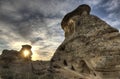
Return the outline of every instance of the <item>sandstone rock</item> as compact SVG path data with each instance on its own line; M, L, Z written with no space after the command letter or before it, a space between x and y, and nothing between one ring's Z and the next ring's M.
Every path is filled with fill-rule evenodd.
M2 67L3 68L9 68L9 67L11 64L12 63L18 59L19 58L18 53L19 55L19 52L15 50L10 50L4 49L6 50L3 50L2 54L0 56L0 64Z
M119 79L120 77L120 60L119 62L120 56L120 51L119 53L120 47L120 35L117 29L116 29L112 27L108 24L96 16L90 14L90 8L89 6L84 4L85 5L80 5L78 8L71 12L66 15L65 16L61 24L63 29L65 32L65 39L61 45L59 46L51 60L51 65L50 67L53 74L51 75L56 76L61 76L61 79Z
M5 49L5 51L4 49L0 57L2 61L3 60L7 60L8 58L9 62L12 58L12 60L16 60L18 57L19 52L15 50L9 50Z

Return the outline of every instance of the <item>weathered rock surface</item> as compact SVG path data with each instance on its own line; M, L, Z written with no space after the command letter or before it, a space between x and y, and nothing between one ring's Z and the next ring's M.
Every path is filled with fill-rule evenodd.
M120 79L120 36L118 30L112 27L108 24L96 16L90 14L90 8L89 6L84 4L85 5L80 5L78 8L71 12L66 15L63 19L62 24L61 22L62 27L65 32L65 39L61 45L59 46L51 60L51 72L53 76L61 76L61 79Z

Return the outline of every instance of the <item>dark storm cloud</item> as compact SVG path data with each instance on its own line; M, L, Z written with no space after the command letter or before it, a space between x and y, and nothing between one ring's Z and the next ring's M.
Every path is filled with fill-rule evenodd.
M48 0L28 0L30 1L26 0L1 0L0 3L1 6L0 19L5 22L12 24L15 26L13 30L15 30L15 33L18 33L25 38L28 38L29 40L29 35L31 35L31 34L34 29L34 28L45 27L47 26L46 21L47 18L60 18L60 20L68 9L68 11L72 8L70 7L74 7L77 2L78 1L70 0L72 1L66 0L50 0L52 1ZM38 21L39 24L43 26L35 26L33 22L37 21ZM32 24L33 23L34 27L31 26ZM70 6L69 6L70 4L74 4ZM31 21L32 19L32 23Z
M24 44L31 44L35 47L37 48L37 52L49 52L47 51L54 52L58 45L63 41L64 37L64 33L60 26L60 23L65 14L73 10L81 4L88 4L90 5L92 9L91 14L94 14L98 16L104 20L111 25L117 28L120 28L120 9L119 11L120 5L120 1L118 0L0 0L0 48L3 49L6 47L7 48L13 48L17 49L21 47L17 45ZM48 55L48 53L47 54L44 55ZM43 54L38 54L41 55Z
M61 1L56 1L52 2L54 1L44 0L28 0L30 1L26 0L5 0L0 2L1 7L0 16L0 20L4 21L5 22L13 24L15 27L15 29L14 30L18 32L16 33L18 33L25 37L32 34L31 33L31 32L33 28L35 28L34 26L32 29L31 22L32 19L32 22L38 20L39 20L39 24L45 24L46 21L44 20L47 18L52 18L56 17L57 18L61 16L60 12L59 14L59 9L58 11L56 7L58 3L59 5ZM45 27L48 25L45 25L41 27Z

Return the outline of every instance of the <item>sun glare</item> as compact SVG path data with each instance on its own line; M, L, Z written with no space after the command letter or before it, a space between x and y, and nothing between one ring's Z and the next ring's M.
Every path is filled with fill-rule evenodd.
M24 50L24 56L27 57L30 53L28 50Z

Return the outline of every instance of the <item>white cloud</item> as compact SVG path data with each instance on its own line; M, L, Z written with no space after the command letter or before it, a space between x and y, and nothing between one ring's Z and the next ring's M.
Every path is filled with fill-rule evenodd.
M118 19L114 13L111 13L106 17L102 19L105 21L113 27L114 27L120 30L120 19Z
M120 1L120 0L110 0L103 6L105 6L107 11L112 11L117 9L118 7L119 9Z
M99 4L102 0L84 0L83 3L86 3L92 6L95 6Z

